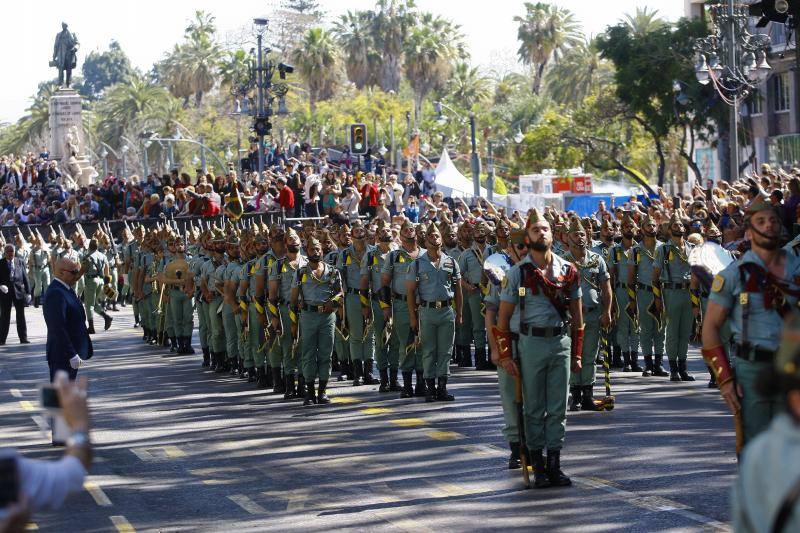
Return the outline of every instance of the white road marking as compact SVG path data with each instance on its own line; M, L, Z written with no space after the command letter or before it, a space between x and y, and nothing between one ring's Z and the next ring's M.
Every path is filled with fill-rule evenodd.
M117 515L109 517L119 533L135 533L135 529L125 517L120 515Z
M261 506L249 498L249 497L239 494L228 496L228 499L232 501L238 505L246 511L251 514L262 514L266 513L266 509Z
M84 488L88 491L95 501L99 506L110 506L113 504L101 488L97 484L93 482L88 481L84 483Z
M21 398L22 396L22 394L20 390L15 388L11 388L10 391L11 395L16 398Z

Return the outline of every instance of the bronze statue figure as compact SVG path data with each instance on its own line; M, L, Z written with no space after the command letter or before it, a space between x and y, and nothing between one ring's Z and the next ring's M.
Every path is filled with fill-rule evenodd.
M62 31L57 34L54 45L53 58L49 65L58 68L59 86L68 88L71 83L71 74L77 63L77 51L79 44L76 35L69 31L67 24L62 22Z

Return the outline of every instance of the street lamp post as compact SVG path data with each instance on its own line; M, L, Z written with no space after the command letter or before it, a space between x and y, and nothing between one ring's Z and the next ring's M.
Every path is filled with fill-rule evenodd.
M477 152L476 129L475 113L470 113L469 120L471 143L471 167L473 182L474 198L477 199L480 195L480 173L481 167L480 158ZM443 107L453 113L463 121L465 119L458 112L441 102L434 102L434 107L439 116L437 121L441 126L447 121L447 117L442 112Z
M100 156L100 157L103 161L103 177L104 179L108 177L108 152L105 147L102 147L98 155Z
M126 145L123 145L120 149L120 151L122 155L122 177L127 178L126 156L127 152L130 148Z

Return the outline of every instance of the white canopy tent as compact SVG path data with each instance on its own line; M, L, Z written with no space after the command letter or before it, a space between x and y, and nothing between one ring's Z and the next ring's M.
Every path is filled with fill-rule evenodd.
M438 165L435 170L435 180L436 190L442 192L447 197L468 199L474 197L474 190L473 181L465 177L456 167L448 155L447 150L443 150ZM487 198L487 192L485 188L480 187L480 197Z

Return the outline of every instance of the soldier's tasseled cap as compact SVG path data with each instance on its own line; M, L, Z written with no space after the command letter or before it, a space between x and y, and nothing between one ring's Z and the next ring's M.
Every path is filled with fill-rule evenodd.
M306 247L307 250L309 250L316 245L322 246L321 241L318 239L314 237L310 237L307 242Z
M524 244L527 235L525 229L517 227L511 229L510 239L511 243L515 245Z
M679 215L677 211L673 211L673 212L669 220L669 225L670 227L675 224L683 224L683 220L682 219Z
M414 223L407 219L403 222L403 223L401 227L401 231L404 230L409 230L407 229L415 230L415 226Z
M529 211L529 213L526 226L530 226L543 220L550 222L553 218L548 216L542 217L542 216L537 208L534 208Z
M572 217L569 222L568 230L567 230L570 234L580 232L584 232L586 231L578 217Z
M432 223L428 225L425 233L426 237L432 236L433 235L437 235L441 236L441 233L439 229L436 224Z
M800 379L800 316L793 312L790 317L786 320L782 335L782 341L775 357L775 370L781 375L796 379Z
M601 226L601 230L605 230L608 231L613 230L612 224L610 222L608 218L603 218L602 221Z
M627 212L623 214L622 225L636 225L636 223L629 212Z
M269 231L269 236L273 239L278 240L283 238L285 234L285 230L283 228L280 224L273 224Z
M211 229L212 235L212 242L220 244L225 242L226 235L225 231L221 228L214 226L212 230Z
M292 238L299 238L298 234L294 229L290 227L285 233L284 240L288 241Z
M654 218L648 213L642 220L642 225L649 225L647 224L657 225L657 224Z
M744 218L746 223L754 215L759 212L768 210L775 211L774 207L765 197L761 196L756 196L750 203L745 210L745 214Z

